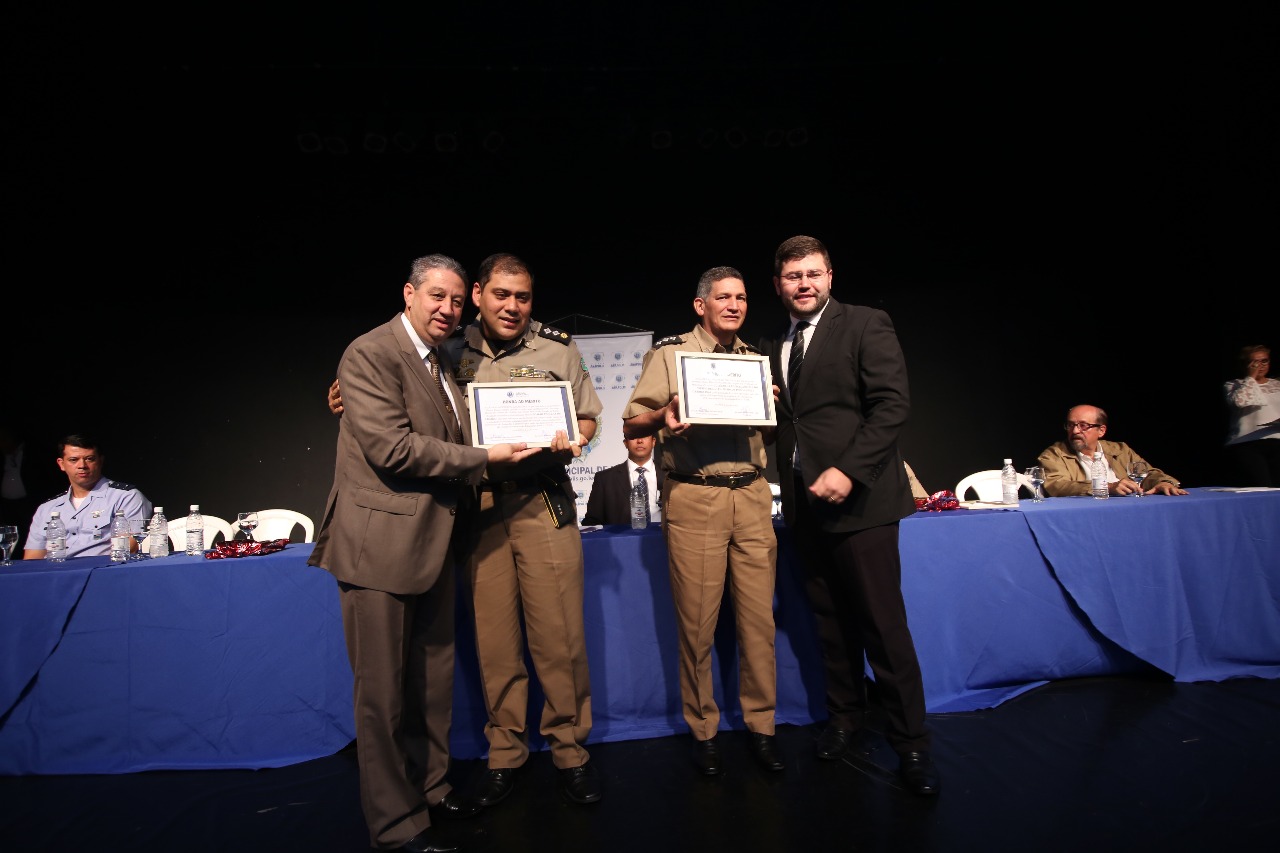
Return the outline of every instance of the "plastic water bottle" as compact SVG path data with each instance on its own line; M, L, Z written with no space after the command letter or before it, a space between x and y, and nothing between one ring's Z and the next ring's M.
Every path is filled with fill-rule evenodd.
M64 562L67 557L67 530L65 524L62 520L59 511L52 511L50 520L46 526L46 543L47 559L52 562Z
M630 512L631 528L636 529L645 529L648 525L648 502L647 497L641 490L638 481L632 488L630 495Z
M114 514L111 527L111 537L110 560L114 563L128 562L132 538L128 522L123 511L118 509Z
M170 553L170 542L168 532L168 523L162 507L157 505L154 509L152 518L149 525L149 557L154 558L168 557Z
M186 524L186 542L185 553L189 556L199 556L203 554L204 548L204 528L203 517L200 512L199 505L193 504L190 509Z
M1091 494L1096 499L1109 499L1107 467L1102 451L1099 450L1095 452L1091 468Z
M1019 505L1019 484L1016 471L1010 458L1004 458L1001 471L1002 503L1006 505Z

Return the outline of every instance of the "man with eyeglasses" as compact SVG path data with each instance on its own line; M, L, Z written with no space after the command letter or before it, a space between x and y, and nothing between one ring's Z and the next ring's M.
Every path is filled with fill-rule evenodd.
M799 555L807 596L816 619L824 668L827 723L816 742L817 757L833 761L867 745L868 692L863 658L874 672L877 696L885 714L884 736L899 757L898 773L905 787L916 795L937 795L941 777L931 758L922 676L901 590L899 523L916 509L898 442L911 408L904 356L889 314L873 307L843 304L831 297L833 271L827 247L814 237L796 236L784 241L775 252L773 285L790 317L760 348L770 358L777 414L776 438L784 517Z
M1044 492L1051 497L1091 495L1091 467L1095 452L1100 449L1108 463L1108 492L1114 496L1125 496L1134 494L1144 487L1127 476L1134 462L1146 461L1124 442L1103 441L1107 428L1107 414L1102 408L1089 405L1077 405L1069 410L1064 426L1066 437L1042 451L1037 460L1045 474ZM1187 495L1178 480L1154 466L1150 466L1145 481L1144 494Z

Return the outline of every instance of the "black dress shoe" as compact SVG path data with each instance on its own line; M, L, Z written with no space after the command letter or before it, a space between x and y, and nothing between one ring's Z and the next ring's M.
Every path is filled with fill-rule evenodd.
M702 775L719 775L723 770L716 737L700 741L694 738L692 753L694 764Z
M441 801L429 807L429 812L432 820L455 820L473 817L481 811L480 805L459 795L456 791L450 791Z
M481 807L493 806L505 799L510 793L514 786L516 768L505 768L495 769L491 768L486 770L477 792L474 798L474 802Z
M578 767L561 769L558 772L560 779L562 793L567 799L575 803L582 804L594 803L600 800L602 796L602 783L591 761Z
M398 848L393 849L409 853L455 853L462 849L457 845L444 839L435 827L429 827L411 838Z
M752 732L748 732L748 741L751 753L759 764L765 769L771 771L782 771L785 766L777 752L775 736Z
M819 735L816 746L816 754L820 759L831 760L840 759L848 752L853 739L853 732L833 725L828 725Z
M907 788L917 795L927 796L936 795L940 789L940 778L937 770L932 762L928 752L907 752L900 755L899 775Z

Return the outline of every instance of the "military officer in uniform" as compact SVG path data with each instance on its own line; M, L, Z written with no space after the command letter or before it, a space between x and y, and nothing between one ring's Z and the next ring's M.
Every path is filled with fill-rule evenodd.
M475 619L476 647L487 712L488 767L475 798L484 806L496 804L511 792L517 770L527 761L528 675L524 661L525 638L520 627L522 614L529 653L545 697L539 730L549 745L564 797L575 803L590 803L601 799L601 781L584 745L591 729L591 695L583 614L583 562L581 538L576 521L576 491L565 468L594 434L602 408L579 349L567 333L531 320L533 277L526 264L513 254L494 254L482 261L471 297L479 312L475 322L445 344L447 357L464 392L469 382L570 381L577 417L577 435L558 434L550 447L517 465L501 481L483 480L465 549Z
M123 510L126 518L151 517L152 503L133 485L105 479L103 475L104 457L98 442L85 434L72 434L64 437L57 444L58 453L57 464L69 480L69 489L39 505L33 515L23 555L23 559L43 559L47 555L44 529L53 511L58 511L67 528L67 558L87 556L106 556L110 554L111 526L116 509ZM138 546L131 541L131 552Z
M784 769L775 744L776 668L773 605L777 543L772 524L772 496L764 474L766 455L761 430L746 425L690 424L681 421L676 379L675 352L746 354L756 352L737 336L748 310L743 275L731 267L715 267L701 275L692 305L702 321L688 334L660 339L644 357L641 375L623 413L623 431L627 439L661 432L662 522L669 555L669 571L679 634L679 666L683 716L693 735L693 762L702 774L717 775L722 769L717 736L721 715L713 694L712 645L727 578L736 620L740 679L739 699L753 757L768 771Z

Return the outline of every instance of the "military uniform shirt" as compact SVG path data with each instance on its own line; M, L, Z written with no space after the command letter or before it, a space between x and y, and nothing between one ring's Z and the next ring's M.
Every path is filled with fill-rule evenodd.
M78 509L73 508L70 489L41 504L34 513L25 548L32 550L46 550L45 527L53 511L58 511L67 529L67 558L110 555L111 526L115 510L122 509L126 518L151 517L153 505L134 485L109 480L103 477L94 487Z
M660 434L661 465L665 471L687 474L724 474L745 472L754 468L763 472L767 463L765 447L760 431L752 426L697 424L682 435L675 435L664 427ZM623 412L623 420L662 408L677 390L675 356L678 351L690 352L751 354L757 352L735 336L732 347L726 350L700 324L690 333L658 340L644 356L641 375Z
M456 381L464 393L469 382L556 381L570 381L577 419L594 420L604 411L578 346L566 332L532 321L522 338L495 354L477 319L465 329L461 337L450 338L443 346L454 371ZM548 464L537 454L519 465L507 475L511 479L528 476Z

